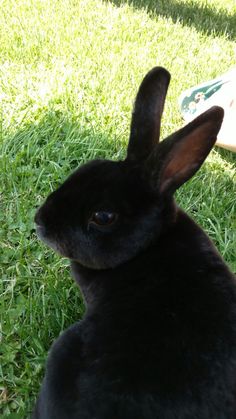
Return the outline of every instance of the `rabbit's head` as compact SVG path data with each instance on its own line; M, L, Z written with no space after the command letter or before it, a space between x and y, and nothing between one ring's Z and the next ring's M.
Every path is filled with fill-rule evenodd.
M50 195L37 213L35 219L39 236L50 246L63 255L87 267L97 269L113 268L134 257L158 239L159 235L175 220L175 208L172 197L175 190L193 175L204 161L214 144L223 119L223 110L218 107L212 108L159 144L160 123L170 76L165 69L158 67L151 70L142 82L137 95L132 116L131 130L126 159L123 161L95 160L84 165L77 170L54 192Z

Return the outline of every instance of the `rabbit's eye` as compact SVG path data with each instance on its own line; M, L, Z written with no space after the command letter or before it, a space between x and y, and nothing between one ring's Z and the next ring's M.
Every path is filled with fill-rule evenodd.
M107 226L113 224L117 219L117 214L115 213L103 211L98 211L100 212L95 212L93 213L91 218L90 219L90 223L93 223L99 226Z

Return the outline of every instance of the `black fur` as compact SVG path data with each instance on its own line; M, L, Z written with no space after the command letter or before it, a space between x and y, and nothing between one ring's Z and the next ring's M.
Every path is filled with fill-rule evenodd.
M72 326L60 336L51 349L44 380L34 413L35 419L236 419L236 281L207 236L174 202L173 192L197 171L213 146L223 118L223 111L216 106L158 145L160 122L170 77L168 71L155 67L145 78L139 89L134 108L127 157L124 162L93 161L78 169L58 190L51 194L36 215L37 228L40 236L52 247L71 260L72 272L83 293L86 304L86 312L82 321ZM113 223L101 226L96 219L97 212L115 214Z

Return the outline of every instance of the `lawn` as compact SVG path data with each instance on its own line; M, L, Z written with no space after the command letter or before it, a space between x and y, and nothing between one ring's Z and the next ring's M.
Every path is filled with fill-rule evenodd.
M1 4L0 23L0 95L1 99L0 150L0 189L1 291L1 322L2 326L1 357L1 418L27 418L34 402L43 374L48 349L59 333L82 316L84 308L79 290L71 279L68 261L60 258L38 240L35 233L33 219L36 208L52 190L58 186L75 167L94 157L122 158L125 154L133 99L140 81L148 70L156 65L163 65L173 74L163 118L162 138L183 125L176 101L183 90L226 71L236 63L236 6L234 0L136 0L132 1L70 0L3 0ZM178 203L204 227L231 268L236 272L236 200L235 154L215 148L202 169L177 195Z

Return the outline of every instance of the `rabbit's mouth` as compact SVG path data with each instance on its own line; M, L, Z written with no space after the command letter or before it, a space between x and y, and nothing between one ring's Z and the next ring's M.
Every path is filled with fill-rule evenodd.
M41 225L36 224L36 230L37 236L41 239L39 240L43 240L44 242L45 234L45 227Z
M37 235L41 241L42 241L47 245L58 253L62 256L66 256L61 248L57 243L55 240L50 239L46 233L46 229L44 226L36 224L36 231Z

